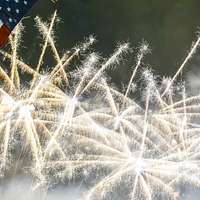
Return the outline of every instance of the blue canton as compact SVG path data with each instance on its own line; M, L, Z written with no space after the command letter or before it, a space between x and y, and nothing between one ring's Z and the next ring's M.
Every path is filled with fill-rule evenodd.
M0 17L1 23L5 24L8 28L12 31L14 28L19 22L23 17L30 9L34 4L37 0L0 0Z

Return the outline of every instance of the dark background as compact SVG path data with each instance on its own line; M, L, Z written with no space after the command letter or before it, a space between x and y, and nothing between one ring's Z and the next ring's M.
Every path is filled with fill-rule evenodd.
M84 38L92 34L95 35L98 41L95 47L103 56L107 56L113 52L118 42L123 41L129 41L132 47L136 47L143 39L149 42L152 50L151 55L147 56L145 62L151 66L155 70L157 74L164 75L170 75L174 74L186 55L197 35L198 27L200 24L200 0L60 0L55 4L48 0L39 0L36 5L29 14L30 18L23 19L26 26L26 31L23 46L24 44L23 57L25 54L26 62L37 63L39 49L38 34L33 26L33 17L39 14L45 21L52 15L54 10L57 9L61 20L56 29L57 45L60 50L69 49L79 42L83 41ZM113 76L115 82L125 81L131 75L131 64L129 63L117 69ZM198 67L198 55L195 59L195 67ZM186 71L192 69L192 65L188 65Z

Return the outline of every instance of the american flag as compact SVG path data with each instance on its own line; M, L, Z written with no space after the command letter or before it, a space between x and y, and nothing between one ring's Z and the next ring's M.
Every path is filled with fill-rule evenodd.
M20 21L26 13L27 13L37 0L0 0L0 47L2 47L7 41L10 34L15 27Z

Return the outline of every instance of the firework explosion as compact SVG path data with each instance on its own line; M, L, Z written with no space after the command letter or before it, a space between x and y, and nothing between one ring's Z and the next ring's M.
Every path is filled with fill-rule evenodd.
M121 199L134 200L151 200L164 199L175 200L181 198L181 186L190 185L196 188L200 186L200 167L199 140L200 96L194 96L188 97L183 84L176 88L174 83L182 70L195 52L200 42L200 37L194 44L180 68L172 79L166 78L158 81L151 71L143 68L143 58L149 51L148 45L144 43L140 46L136 59L136 64L124 93L109 86L105 73L107 69L119 65L124 56L129 50L129 45L125 43L118 46L116 50L107 60L103 59L96 53L89 50L94 41L93 37L88 38L85 42L60 56L56 46L53 31L57 16L55 11L49 24L36 17L36 24L43 38L43 43L40 56L36 67L32 67L21 60L18 55L22 30L22 25L18 26L10 39L10 52L0 51L4 61L0 70L1 83L0 94L0 162L2 179L14 168L24 170L35 178L34 189L61 182L82 181L87 185L88 190L81 198L85 200ZM49 47L56 63L49 72L44 72L44 58ZM139 98L135 78L137 73L140 73L142 81L142 100L140 105L133 97ZM78 57L83 58L79 67L70 74L67 69ZM24 76L31 77L27 84L22 80Z

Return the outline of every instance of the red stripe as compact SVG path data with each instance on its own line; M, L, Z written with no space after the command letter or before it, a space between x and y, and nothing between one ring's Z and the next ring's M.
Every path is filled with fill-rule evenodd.
M0 29L0 47L2 47L7 43L8 39L8 38L10 34L11 33L9 29L6 25L2 25Z

